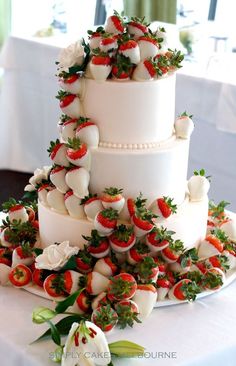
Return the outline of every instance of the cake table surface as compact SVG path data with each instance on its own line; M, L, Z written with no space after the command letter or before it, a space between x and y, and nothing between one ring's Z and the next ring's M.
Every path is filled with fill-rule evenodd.
M235 366L236 350L236 339L235 335L236 323L235 309L236 305L236 280L231 285L219 292L190 304L185 303L177 306L164 307L155 309L145 323L136 326L132 329L116 330L108 336L108 342L124 339L136 342L146 347L145 357L138 359L114 359L115 366L139 365L144 366L153 365L168 366L172 365L185 366L223 366ZM50 354L56 348L52 341L43 341L30 345L30 343L43 333L46 328L46 325L36 325L32 323L31 318L32 310L38 306L53 306L52 302L38 297L27 292L10 287L1 287L0 306L0 343L1 365L13 366L17 365L28 366L49 366L54 364L50 359Z

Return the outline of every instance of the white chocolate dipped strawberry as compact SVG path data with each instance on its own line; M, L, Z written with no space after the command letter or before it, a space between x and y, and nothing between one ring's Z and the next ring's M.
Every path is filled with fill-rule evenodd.
M73 310L71 311L75 310L75 312L79 314L83 314L88 313L91 308L90 300L88 295L85 290L81 292L76 299L76 301L73 307Z
M140 50L138 44L135 40L129 39L128 40L124 40L120 45L118 49L118 57L119 55L119 54L124 56L124 57L129 59L131 64L135 64L136 66L140 61Z
M9 275L11 271L11 267L3 263L0 263L0 286L6 286L9 281Z
M82 86L81 75L79 74L70 74L66 73L61 77L59 79L59 84L62 89L67 92L73 94L78 95L82 94Z
M64 194L59 191L59 190L55 188L51 190L50 190L47 195L47 200L48 204L53 210L62 214L66 214L67 212L64 201Z
M111 208L119 212L121 211L124 205L125 201L124 197L122 195L123 189L119 189L115 187L108 187L110 188L105 188L102 195L101 196L101 201L104 208Z
M145 207L145 204L147 200L142 198L142 193L140 193L138 197L136 199L130 198L126 198L124 206L120 214L120 219L127 221L129 221L135 213L135 210L142 207Z
M95 297L93 299L91 305L93 310L94 310L101 306L102 305L104 305L108 303L107 297L106 296L106 292L104 291L102 292Z
M68 190L64 197L65 205L65 206L70 216L74 218L80 219L85 217L83 206L81 204L81 199L76 196L75 195L72 190Z
M118 226L117 226L116 230L109 236L109 241L112 249L116 252L121 253L126 252L134 246L136 239L132 227L128 227L122 224Z
M155 217L156 219L156 215L154 214L149 210L144 207L139 207L141 208L136 209L135 213L132 217L131 220L134 226L134 232L136 236L137 237L141 237L149 233L154 227L154 223L153 221Z
M116 37L113 36L109 34L106 33L102 35L100 42L99 47L101 51L110 54L108 55L112 55L114 52L118 47L117 41Z
M92 221L96 218L95 217L99 211L103 210L103 206L100 198L95 194L96 195L89 194L89 195L84 197L81 202L84 206L84 211L86 215L88 220Z
M160 277L159 276L156 282L157 286L157 301L163 301L166 297L171 287L171 283L167 277L167 276L164 275Z
M142 61L135 67L132 77L133 80L138 81L152 80L157 77L157 72L155 64L151 59L147 59Z
M79 289L79 280L83 275L73 270L66 270L63 275L64 285L64 291L69 295L73 293Z
M206 170L202 169L199 172L195 171L193 176L189 179L188 183L188 187L191 201L200 201L204 199L206 197L210 187L210 184L208 178L210 177L205 177L205 171Z
M137 289L137 283L134 277L130 273L122 272L121 273L115 276L110 278L109 285L107 289L107 298L111 301L120 301L125 299L131 299L134 295Z
M89 253L95 258L102 258L108 255L110 250L110 247L109 242L106 236L103 236L99 234L97 230L92 230L91 232L91 236L86 236L82 235L82 236L88 243L88 248L87 246L88 253Z
M190 248L192 249L184 250L184 251L177 260L176 262L172 263L169 265L169 269L174 273L181 273L181 274L189 272L190 269L193 264L197 263L199 259L196 248Z
M65 194L68 190L69 188L67 184L66 183L65 178L67 171L64 166L56 166L51 170L50 175L50 179L53 184L61 193Z
M122 329L123 329L127 326L134 327L132 326L136 323L134 322L141 323L140 319L139 318L139 309L137 304L132 300L128 299L129 300L122 300L115 304L115 309L118 315L118 326Z
M157 300L157 291L155 287L151 284L138 284L137 289L132 299L138 306L139 312L139 316L140 320L143 320L147 318L151 313Z
M111 208L104 209L101 211L99 211L95 217L94 222L95 229L99 232L104 235L110 235L115 229L117 225L118 211L117 211L110 207Z
M107 53L104 53L100 52L97 54L92 56L91 60L90 69L91 72L94 79L98 81L105 81L108 77L111 72L112 68L111 63L111 58L109 57Z
M91 160L91 156L86 144L82 142L81 142L79 138L76 138L72 139L68 139L68 141L66 145L67 150L66 151L66 156L69 162L76 166L83 167L89 171L90 170Z
M99 131L97 125L88 118L82 117L80 117L77 121L77 126L75 134L76 138L81 140L83 142L89 147L92 147L97 148L99 143Z
M183 252L184 248L183 242L180 240L175 240L177 241L172 241L170 242L168 247L164 248L161 252L161 254L164 260L168 263L175 263Z
M94 310L93 310L91 318L92 322L97 326L104 332L111 332L112 330L116 325L118 321L118 315L114 309L109 304L107 305L102 305L96 309Z
M158 222L158 217L162 219L164 218L166 219L172 215L173 214L177 212L177 206L173 203L173 199L170 198L166 196L164 196L162 197L157 199L153 202L149 208L153 213L157 215L157 220Z
M90 295L97 295L104 291L106 291L109 285L110 281L108 278L99 273L95 271L92 271L85 276L85 280L86 290Z
M108 17L106 21L105 27L105 31L108 33L115 34L122 34L124 31L125 29L123 17L116 11L115 10L113 15Z
M30 266L34 261L35 260L32 249L29 243L22 243L22 244L14 249L12 255L12 267L14 267L19 264L23 264L27 266Z
M232 214L229 213L228 217L219 224L219 228L223 231L224 231L227 236L233 241L236 241L236 221L234 217L230 218L230 215Z
M173 231L169 231L165 228L162 225L160 228L154 227L152 231L146 235L146 243L149 248L151 252L155 253L164 249L169 246L170 242L173 242L172 235L176 233Z
M190 280L191 279L182 279L173 286L168 293L168 296L170 300L178 300L183 301L185 300L190 301L194 301L196 298L197 294L201 292L200 288L199 287L195 282Z
M142 36L146 33L148 33L148 24L145 23L145 19L143 18L141 19L136 17L132 17L130 22L128 24L128 33L136 40Z
M191 135L194 129L194 124L192 120L192 115L188 115L185 110L185 112L183 113L179 116L177 118L174 125L177 138L181 138L186 139L190 138Z
M203 284L202 284L205 289L208 290L214 291L217 290L224 284L225 280L225 275L223 271L220 268L214 267L207 269L206 273L204 275L203 280Z
M158 41L161 45L161 49L164 50L166 50L168 45L168 38L167 40L168 35L164 27L158 27L153 33L158 40Z
M38 191L38 198L41 203L45 206L49 206L47 199L47 195L49 191L53 189L53 186L47 183L45 184L43 184L39 187L37 193Z
M65 118L61 120L64 122L60 122L61 130L60 134L62 139L65 143L67 142L69 138L71 139L75 138L75 134L77 126L77 122L78 120L77 118L71 119L71 118L64 115L62 115L62 118Z
M117 271L118 268L116 264L112 261L111 257L107 256L106 257L98 259L94 267L94 271L98 272L105 276L109 278L109 277L114 276Z
M22 203L21 202L17 202L14 198L10 198L9 201L3 203L2 208L3 206L3 212L8 213L8 215L10 223L13 223L13 221L19 221L22 223L27 222L29 219L29 217L26 209Z
M140 60L142 61L146 59L152 58L152 57L156 56L159 51L159 44L157 38L154 37L156 36L149 34L145 34L138 39L138 45L140 49Z
M74 194L79 198L83 198L88 195L88 188L90 177L89 173L85 168L81 167L74 167L76 168L72 168L67 171L65 179L68 186L72 189Z
M47 151L49 152L49 155L54 164L61 166L68 167L70 164L66 156L66 154L67 148L65 144L60 142L58 138L55 142L53 141L50 142L50 146Z
M227 258L227 262L230 270L236 268L236 244L235 242L231 242L231 243L225 245L225 248L223 252L222 251L222 255L226 257Z
M129 80L131 77L133 70L133 65L128 57L118 53L116 57L116 59L112 67L112 78L118 81Z
M104 28L101 26L94 31L88 30L89 40L89 46L92 51L95 49L99 48L100 43L101 39L102 36L105 32Z
M61 100L60 101L60 107L63 113L67 115L72 118L77 118L80 116L81 112L81 106L79 97L77 95L73 94L60 90L58 93L57 99Z
M11 248L13 245L9 236L10 232L11 232L9 228L7 227L3 229L2 229L0 233L0 235L1 245L5 248Z
M143 259L144 258L150 254L150 250L146 244L140 241L137 241L134 245L127 253L127 260L129 264L134 265L142 261Z
M135 272L136 272L141 283L146 283L152 281L152 282L156 282L159 272L159 268L157 263L155 261L151 256L146 256L139 262L138 263L135 268Z
M217 204L212 200L209 201L208 218L207 225L208 233L216 227L220 227L223 224L230 220L230 219L226 213L225 210L226 206L229 205L229 202L223 201L221 201Z
M224 249L224 243L225 243L229 242L229 238L226 236L224 232L219 229L215 229L211 234L207 235L203 241L202 240L199 246L198 253L198 254L200 258L208 258L212 256L217 255L222 253Z

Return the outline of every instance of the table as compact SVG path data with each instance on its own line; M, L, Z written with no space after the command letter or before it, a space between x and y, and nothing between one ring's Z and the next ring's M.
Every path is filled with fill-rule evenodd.
M125 339L136 342L146 347L145 357L141 359L131 359L115 360L115 366L157 366L234 366L236 357L236 339L235 335L236 323L235 309L236 305L236 280L231 285L219 292L190 304L184 304L154 309L149 318L142 324L126 330L116 330L107 337L109 342ZM1 365L14 366L48 366L53 365L49 358L50 353L56 348L51 341L44 341L29 346L32 341L42 334L46 327L45 325L36 325L31 322L31 312L37 306L52 306L52 302L20 290L10 287L0 287L0 343Z
M59 87L54 76L56 69L54 63L58 56L60 49L72 41L65 36L58 38L32 38L26 39L14 37L10 37L4 46L0 59L0 64L5 70L2 82L2 89L0 95L0 108L1 136L4 136L0 145L0 168L31 172L37 167L50 163L47 151L50 140L55 140L58 136L57 123L60 113L58 102L55 98ZM196 128L191 138L191 144L188 176L192 175L193 170L204 167L209 175L213 175L213 182L210 197L218 201L224 199L231 202L230 210L236 210L235 184L236 180L236 154L234 153L236 140L236 74L231 71L234 64L236 55L232 55L233 60L218 60L214 55L209 61L209 66L205 63L193 68L194 63L189 63L177 73L176 100L176 115L186 110L193 114ZM222 71L217 73L218 68Z

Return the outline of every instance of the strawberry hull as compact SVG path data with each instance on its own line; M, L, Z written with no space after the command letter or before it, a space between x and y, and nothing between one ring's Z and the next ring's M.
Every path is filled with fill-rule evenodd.
M134 64L138 64L140 61L140 50L137 43L135 41L131 40L129 40L129 41L119 47L119 53L124 55L124 56L129 58L131 63Z
M99 259L104 257L108 255L110 250L109 244L108 241L104 240L105 241L101 241L98 246L95 246L91 245L88 247L88 251L94 258L98 258Z
M155 253L164 249L169 246L169 241L167 240L159 240L155 238L157 234L155 232L153 233L149 233L146 237L146 243L150 250Z
M19 264L13 268L9 274L9 279L13 286L16 287L24 287L28 286L31 282L32 278L32 273L30 269L26 266L23 264Z
M95 229L99 232L105 235L109 235L113 232L116 227L117 223L117 220L115 219L111 219L104 217L102 213L104 211L99 211L95 217L94 222Z
M180 255L179 253L173 251L168 247L167 247L161 251L161 254L164 260L168 263L175 263L178 259Z

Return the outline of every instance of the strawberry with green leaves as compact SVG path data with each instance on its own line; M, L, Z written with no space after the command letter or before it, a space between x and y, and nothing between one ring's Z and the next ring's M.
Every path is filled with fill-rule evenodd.
M125 25L124 20L120 14L116 11L114 9L114 14L108 17L106 21L105 27L105 31L108 33L115 34L122 34L125 30Z
M95 229L100 233L104 235L109 235L116 229L118 216L118 211L110 207L111 208L104 209L101 211L99 211L95 217L94 222Z
M134 215L136 210L146 206L145 205L147 200L148 199L143 198L142 193L140 193L138 197L136 199L130 198L128 198L125 202L125 204L120 216L123 220L127 221Z
M236 242L232 241L228 242L230 243L225 244L224 248L224 252L223 250L222 255L226 256L228 260L229 268L230 269L236 268Z
M117 324L118 318L117 312L109 305L104 305L106 306L101 306L94 310L91 317L92 322L98 326L103 332L107 332L112 330L115 326Z
M142 61L136 66L132 75L132 79L136 81L148 81L152 80L156 78L158 73L158 69L155 62L150 58L151 59L146 59Z
M61 72L59 76L59 84L62 89L66 92L68 93L77 95L82 93L82 84L81 77L82 77L81 73L69 74L71 73Z
M85 216L83 208L83 206L81 206L81 199L76 196L72 190L68 190L64 196L65 206L70 216L75 218L78 219L84 218Z
M199 259L198 256L196 248L192 248L188 250L186 250L183 252L175 263L170 264L170 267L169 267L171 271L176 272L185 273L189 271L191 266L196 263L197 263Z
M100 81L105 81L108 77L111 72L112 68L112 65L110 56L105 52L98 51L97 53L92 56L90 64L90 71L94 79ZM95 51L96 50L92 51L95 52Z
M92 51L95 49L99 48L100 43L102 36L105 32L105 29L101 26L94 31L89 30L88 32L89 38L89 46Z
M224 248L224 245L229 242L229 239L222 230L218 229L215 229L208 235L205 238L200 244L198 252L199 257L202 258L207 258L215 255L219 255L223 252Z
M55 142L53 141L50 142L50 146L47 151L49 152L49 155L54 164L57 165L67 167L69 167L70 164L67 158L66 154L67 148L65 144L60 142L58 138Z
M118 325L120 329L122 329L126 328L126 326L132 327L136 323L134 322L141 323L141 322L138 317L139 313L138 305L133 301L131 300L122 300L115 304L115 309L117 313L118 317L118 321L117 325Z
M178 300L182 301L185 300L190 301L194 301L196 298L197 294L201 292L201 290L199 286L193 281L189 279L182 279L173 286L168 293L168 296L170 300Z
M81 205L83 205L84 211L89 221L93 221L98 212L103 210L103 206L100 197L97 196L97 194L89 194L89 195L84 197L81 201Z
M28 215L27 210L24 206L22 202L17 202L14 198L10 198L9 201L5 202L2 204L3 212L8 213L8 215L10 222L13 222L13 220L17 221L26 222L29 220L29 216Z
M114 276L117 272L118 270L117 261L114 260L114 258L107 256L106 257L98 259L94 267L94 271L98 272L105 276L105 277L109 277Z
M153 221L157 216L149 210L144 207L142 207L137 209L135 213L132 217L132 222L134 226L134 232L136 236L137 237L141 237L149 233L154 227L154 223Z
M217 268L213 267L213 268L208 269L206 273L204 275L202 285L204 289L209 290L217 290L224 284L225 280L225 275L223 271L219 268Z
M158 257L153 257L153 258L155 262L158 266L159 270L159 276L162 276L166 274L167 268L167 264L161 256L156 256Z
M67 184L66 183L65 178L67 171L64 166L54 166L50 172L50 180L55 187L62 193L65 194L68 190L69 188Z
M91 303L91 306L93 310L94 310L100 307L101 306L103 306L111 303L109 301L107 298L107 293L104 291L102 292L95 297L93 299Z
M131 66L136 65L140 62L140 50L138 44L135 40L123 37L120 42L120 44L118 50L117 58L116 63L118 66L123 64L125 69L127 69L123 71L127 73L126 74L130 75L129 69L131 69Z
M22 244L14 249L12 255L12 266L14 267L19 264L23 264L27 266L30 266L34 261L35 257L34 257L31 245L27 242L23 242Z
M12 269L9 274L9 279L13 286L16 287L25 287L29 285L31 283L32 279L32 274L31 270L25 265L23 264L19 264L12 268Z
M127 253L127 260L129 264L134 265L142 261L144 257L148 256L150 252L150 250L146 244L140 241L139 241L134 244L134 245Z
M91 236L82 236L88 243L87 251L95 258L102 258L108 255L110 250L110 247L108 238L105 236L100 236L97 230L92 230L91 232Z
M176 234L174 233L176 232L168 230L162 226L160 228L154 227L152 231L146 236L146 243L150 250L151 251L155 253L156 252L160 251L165 248L169 246L169 245L173 240L172 235Z
M43 283L43 286L45 291L47 295L53 298L57 298L61 297L65 295L64 278L63 274L59 273L52 273L46 277Z
M81 103L79 98L77 95L69 93L65 91L60 90L57 95L56 98L59 99L60 103L60 107L63 113L68 116L72 118L77 118L80 116L81 112Z
M138 44L140 51L140 58L142 62L143 60L155 57L159 51L160 46L159 45L158 39L153 34L149 33L141 36L138 40Z
M136 239L134 232L132 227L127 227L126 225L122 224L118 226L117 226L116 230L109 236L109 240L111 247L115 252L122 253L132 248L135 243Z
M121 189L114 187L108 187L110 188L105 188L101 196L101 200L102 204L105 209L110 208L114 209L115 210L119 213L122 209L124 205L125 201L124 197L122 195L123 189Z
M65 115L62 115L58 123L59 130L61 137L61 139L66 143L70 137L70 139L76 138L75 137L75 132L77 127L77 123L78 119L77 118L73 118L73 119Z
M145 34L148 33L148 26L150 25L145 22L145 17L141 18L135 17L131 17L131 19L128 23L128 32L131 36L133 38L136 40L138 39Z
M89 312L91 308L91 301L88 295L85 290L81 292L76 299L75 305L74 306L76 313L81 314L85 314Z
M99 143L99 131L97 126L91 119L83 117L80 117L77 121L77 127L75 133L75 137L83 142L89 147L97 148Z
M173 199L167 196L163 196L163 197L157 199L151 204L150 209L152 212L162 219L166 219L177 212L177 206L173 203Z
M170 71L173 72L177 70L183 66L181 64L184 58L184 55L179 51L175 49L174 50L168 49L169 50L165 52L165 56L169 59L170 65Z
M107 290L107 296L110 301L120 301L126 299L131 299L134 295L137 288L137 284L135 279L131 274L123 272L115 276L110 278L109 284Z
M206 264L207 268L208 266L216 268L220 268L223 272L227 272L230 268L230 263L229 259L226 255L222 254L224 253L223 251L221 255L217 255L210 257L206 260Z
M132 74L133 70L133 64L129 58L121 53L118 53L115 61L112 67L112 75L114 79L121 80L129 80Z
M229 205L229 203L225 201L221 201L217 206L214 202L215 201L209 201L208 220L208 229L210 230L214 229L215 226L217 226L226 220L228 220L228 218L225 212L225 208Z
M161 252L161 254L164 260L168 263L173 263L177 261L182 253L183 253L184 247L183 242L180 240L175 240L170 243L168 247L164 248Z
M80 273L85 274L92 272L94 265L94 258L88 250L88 246L84 246L84 248L80 250L79 251L75 258L76 262L76 268Z
M101 51L102 52L108 53L109 56L112 56L118 47L117 40L118 39L114 36L110 34L106 33L104 33L101 38L99 46L99 48Z
M159 269L158 265L152 257L148 256L146 257L144 257L142 261L138 262L134 270L135 273L137 273L138 277L140 280L140 281L145 283L151 281L156 282L159 273Z
M189 139L194 129L194 124L192 119L192 115L188 115L185 110L185 112L178 116L176 120L174 125L175 127L176 136L179 138L185 139Z
M198 172L199 171L194 171L194 175L189 179L188 183L188 187L191 201L200 201L207 197L207 194L209 190L210 186L209 177L205 176L205 171L206 170L202 169Z
M44 281L48 275L48 271L43 269L39 269L35 268L32 273L32 280L33 284L35 284L40 287L43 288Z
M38 195L38 198L41 203L45 206L49 206L49 204L47 200L47 196L48 192L54 189L53 185L48 183L44 183L46 184L43 184L39 187L37 191Z
M157 300L157 291L156 287L152 284L138 284L135 294L132 299L137 305L139 310L139 319L142 321L148 317L151 313Z
M66 156L69 162L76 166L85 168L88 170L90 170L91 159L90 152L88 149L86 144L82 142L79 138L76 138L72 139L68 139L68 141L66 145Z

